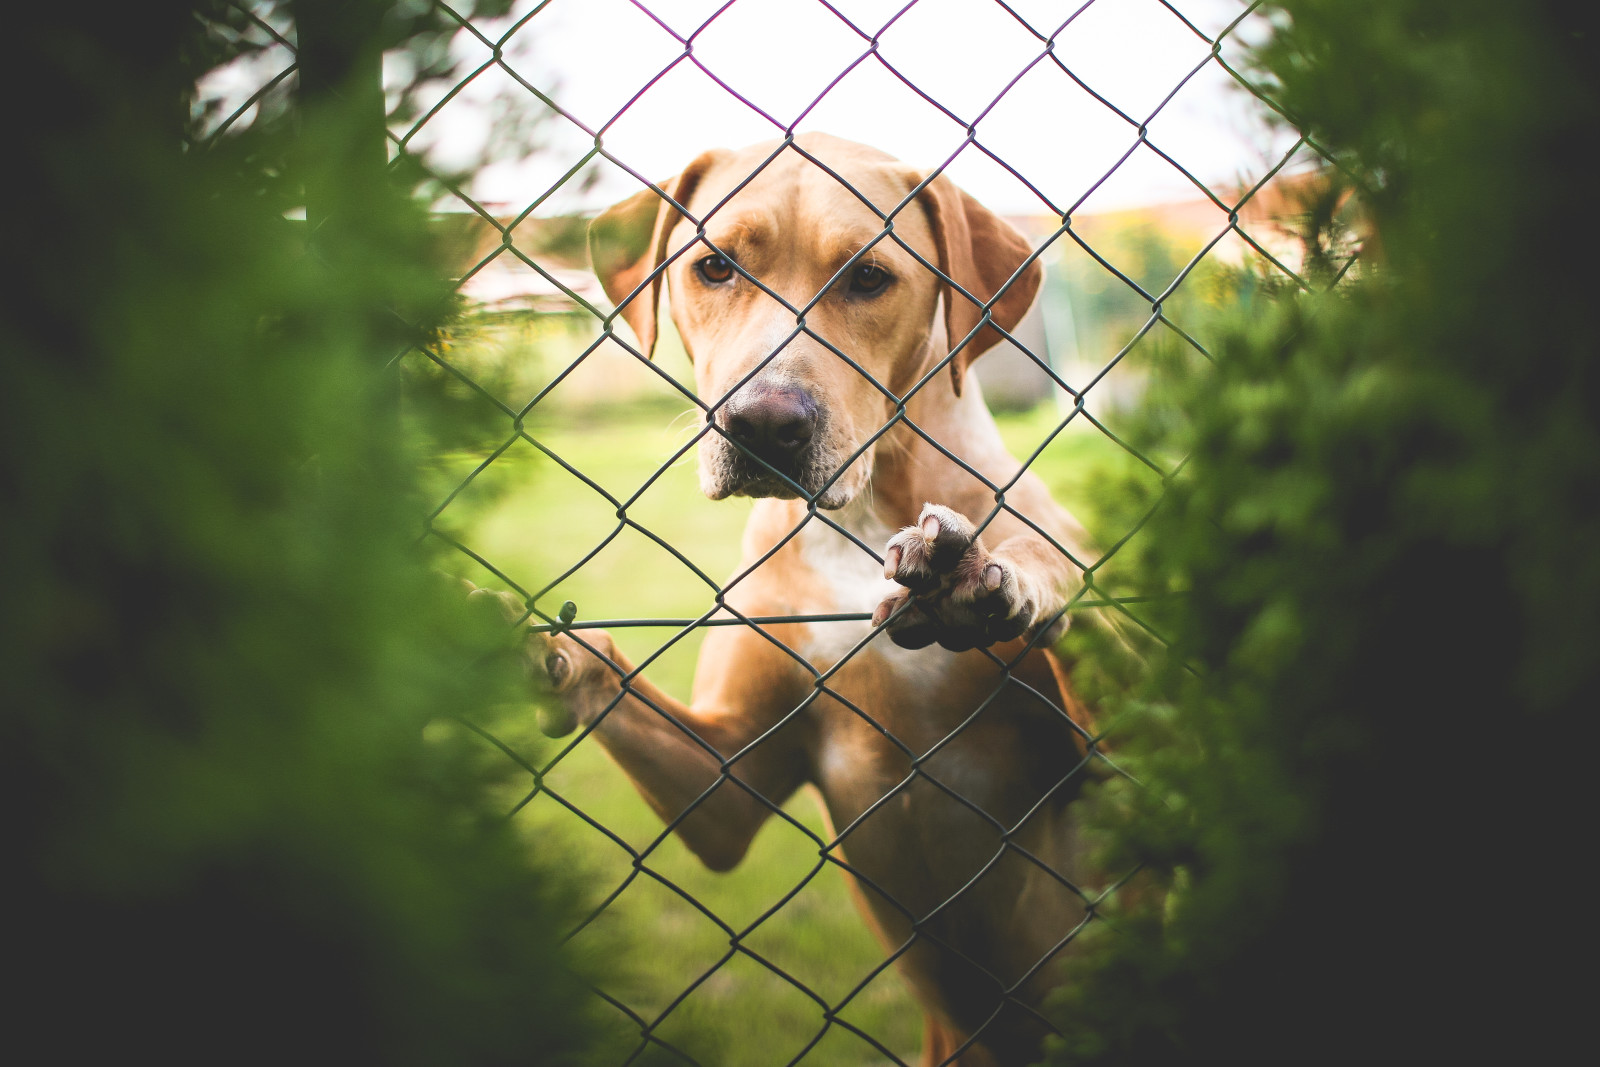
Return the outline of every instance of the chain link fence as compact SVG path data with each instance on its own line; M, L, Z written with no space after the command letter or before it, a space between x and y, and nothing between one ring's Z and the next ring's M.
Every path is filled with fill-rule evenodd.
M457 73L419 114L389 130L391 165L430 166L424 147L454 101L492 79L516 89L576 150L547 149L561 176L509 209L476 201L466 185L441 176L464 264L458 284L480 303L456 339L407 349L398 361L448 376L498 419L499 440L479 454L452 456L456 478L427 519L428 534L458 550L474 583L515 591L531 631L585 639L596 628L612 632L638 666L614 668L623 692L650 705L721 768L715 783L668 826L653 818L598 752L592 724L556 744L538 741L524 723L469 724L520 776L510 817L525 823L534 848L549 834L577 844L597 896L588 916L569 934L603 950L620 936L646 955L616 987L595 991L616 1012L616 1063L906 1063L918 1056L917 1008L893 969L920 939L959 955L930 922L1000 861L1029 863L1081 900L1084 918L1019 976L984 973L999 992L993 1012L939 1062L953 1063L1005 1015L1050 1024L1020 990L1077 936L1119 881L1079 886L1022 846L1015 833L929 765L1010 686L1023 685L1081 739L1084 760L1064 762L1050 794L1072 792L1091 774L1120 773L1096 734L1014 673L1039 636L1009 655L982 649L1000 681L950 737L922 750L895 736L836 686L837 675L879 634L868 612L752 617L730 604L729 593L811 523L832 528L881 569L886 546L865 541L816 502L855 460L892 432L910 432L988 487L994 506L973 519L980 532L1005 513L1045 537L1082 577L1062 613L1104 612L1159 639L1139 600L1106 578L1145 520L1095 531L1105 548L1084 558L1007 499L1021 477L996 484L913 419L907 407L993 319L1006 285L988 299L967 292L895 232L894 219L963 157L981 156L1031 193L1029 262L1047 262L1057 279L1041 295L1043 329L1003 331L1005 359L1030 382L1022 413L1003 421L1014 452L1061 495L1082 494L1069 469L1079 458L1112 450L1162 484L1181 468L1181 458L1143 455L1114 430L1118 382L1138 384L1134 353L1160 342L1209 359L1203 334L1182 303L1220 256L1310 287L1272 218L1300 164L1323 153L1300 137L1279 146L1258 172L1225 189L1207 186L1208 162L1177 158L1151 128L1193 79L1220 71L1267 109L1274 107L1241 72L1237 39L1257 5L1235 5L1222 24L1205 28L1178 3L1146 2L1140 18L1192 39L1193 62L1149 111L1127 111L1078 72L1058 48L1097 7L972 0L968 7L1013 20L1034 51L984 109L956 110L922 89L895 56L896 30L919 0L870 25L828 0L810 5L837 24L855 53L796 117L771 114L723 77L696 45L747 0L731 0L685 25L636 0L631 9L675 43L664 67L627 72L637 91L601 124L572 113L546 72L519 63L515 42L540 32L551 0L488 19L440 2L434 8L453 28ZM823 345L884 396L893 411L820 488L808 490L727 432L718 416L729 396L697 396L681 354L649 358L586 271L582 218L547 213L603 165L670 201L671 190L607 145L610 128L674 72L691 68L768 126L775 147L734 192L790 152L827 166L796 140L798 128L849 73L875 65L964 132L913 191L887 212L853 190L884 227L836 276L843 277L881 242L892 242L977 308L980 323L919 380L898 394L805 322L818 299L797 306L728 257L733 269L795 316L793 331L738 382L749 382L798 336ZM639 687L642 674L682 691L707 628L749 627L805 671L812 684L787 718L803 716L823 696L846 707L901 752L907 773L852 824L833 828L809 801L775 804L733 773L767 737L735 752L720 752ZM915 788L932 788L988 825L1000 843L979 871L930 913L903 908L846 856L860 821ZM1097 177L1065 199L985 142L985 118L1028 75L1058 77L1063 92L1085 93L1121 125L1127 148ZM683 466L706 435L720 435L806 501L803 521L727 581L745 511L735 503L693 505ZM1193 243L1132 256L1127 236L1084 207L1133 157L1158 160L1192 187ZM704 873L671 834L717 788L742 790L772 816L745 864L728 876ZM254 44L249 91L212 129L213 139L294 90L299 48L292 19L278 9L243 6L235 31ZM900 908L910 935L884 951L873 945L845 897L847 880ZM848 628L847 653L819 667L783 639L789 625ZM672 253L627 298L639 301L676 258L719 253L705 226L732 194L699 218L675 202L700 239ZM689 415L676 443L659 436L672 408ZM510 272L520 306L502 299ZM1086 327L1093 306L1114 308ZM684 160L711 144L684 144ZM1110 44L1137 53L1139 38Z

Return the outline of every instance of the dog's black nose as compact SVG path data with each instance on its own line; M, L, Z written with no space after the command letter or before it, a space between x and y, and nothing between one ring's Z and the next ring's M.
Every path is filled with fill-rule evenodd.
M817 427L817 405L808 393L798 387L757 385L752 384L731 398L721 410L721 424L731 439L780 469L786 468L811 439Z

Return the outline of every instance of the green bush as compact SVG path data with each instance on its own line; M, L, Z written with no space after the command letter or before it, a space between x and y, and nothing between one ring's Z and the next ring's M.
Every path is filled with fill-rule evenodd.
M592 1032L591 1000L557 938L571 927L575 896L556 875L561 856L532 855L480 801L481 767L463 732L429 726L480 714L505 692L483 657L499 637L465 616L463 596L433 578L417 541L423 507L385 361L448 309L420 211L401 191L361 183L346 148L370 132L334 104L300 122L270 114L210 147L191 143L185 101L198 73L227 57L195 15L227 15L223 5L159 2L103 12L37 4L23 16L6 99L30 119L14 132L0 387L0 488L6 530L0 555L0 797L8 816L7 1045L30 1062L82 1062L137 1053L171 1062L577 1063ZM331 238L309 251L305 224L285 218L309 184L351 185Z
M1099 793L1094 814L1113 864L1144 867L1076 962L1052 1063L1545 1061L1561 1053L1577 1021L1572 932L1588 923L1577 826L1588 759L1577 726L1600 702L1600 448L1592 303L1593 177L1575 155L1598 131L1594 18L1550 5L1426 0L1284 0L1256 72L1290 115L1335 156L1336 173L1361 199L1375 233L1366 269L1327 292L1336 264L1310 257L1320 291L1225 321L1212 366L1170 376L1154 394L1186 417L1150 413L1145 446L1192 456L1143 536L1140 579L1150 591L1184 590L1156 610L1173 646L1123 708L1116 728L1141 786L1119 783Z

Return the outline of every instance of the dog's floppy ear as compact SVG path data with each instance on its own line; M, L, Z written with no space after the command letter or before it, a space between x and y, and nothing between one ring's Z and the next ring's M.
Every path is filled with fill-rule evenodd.
M1011 226L940 174L925 187L919 197L929 216L937 247L938 265L943 274L978 300L987 304L1008 280L1012 281L991 307L992 322L1008 333L1015 328L1033 303L1042 282L1043 271L1036 259L1017 273L1033 251L1025 238ZM942 286L947 333L952 347L961 342L984 318L981 306L948 284ZM985 325L951 360L953 388L959 396L964 376L973 360L1003 339L991 325Z
M608 209L592 220L587 234L592 266L606 293L637 336L643 355L652 356L657 334L657 315L663 272L654 273L667 256L667 239L682 214L650 187ZM712 150L699 155L681 174L658 183L678 205L686 205L705 172L728 153L724 150ZM648 286L628 299L648 279Z

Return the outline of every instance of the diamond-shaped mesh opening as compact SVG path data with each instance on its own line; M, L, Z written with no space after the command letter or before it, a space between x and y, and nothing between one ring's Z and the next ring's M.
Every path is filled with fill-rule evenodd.
M728 936L720 926L660 877L641 872L619 892L579 937L620 942L642 929L651 930L652 950L647 957L624 966L606 991L645 1019L655 1020L676 1007L686 990L714 975L728 954Z
M834 1000L833 1025L803 1061L818 1066L831 1062L850 1063L917 1062L917 1054L923 1038L913 1000L896 968L884 960L880 950L872 967L859 975L851 974L852 983L843 997ZM835 1050L840 1059L831 1061L825 1053Z
M999 4L969 5L950 0L916 3L881 34L880 56L904 80L967 123L976 120L989 105L1007 91L1008 84L1045 51L1037 35ZM993 59L993 63L975 64L972 57L979 52ZM950 33L951 26L959 26L959 32Z
M439 239L451 252L467 314L450 336L421 343L397 360L402 374L436 377L473 429L434 461L429 535L458 550L450 569L478 584L513 591L537 632L559 631L624 659L605 668L622 690L588 727L545 739L528 707L468 726L505 770L490 787L532 849L560 849L590 888L588 915L571 936L576 949L616 960L603 986L611 1060L735 1064L914 1062L922 1039L916 995L899 968L962 972L972 993L946 1063L976 1040L997 1047L1049 1026L1038 1010L1055 965L1123 871L1089 876L1049 816L1089 782L1120 773L1089 722L1027 651L1047 634L973 653L962 675L940 674L941 651L890 653L871 599L812 611L826 582L798 579L784 610L749 610L766 559L820 553L828 568L882 574L889 533L818 505L825 488L804 485L793 528L769 531L758 559L741 561L751 502L704 499L696 453L730 439L725 396L695 397L694 370L665 314L651 362L591 271L585 232L596 211L673 176L701 148L780 140L758 170L811 154L795 133L820 129L868 142L981 195L1037 248L1046 275L1036 307L973 367L1017 468L981 470L946 446L924 402L950 372L946 360L912 381L886 382L823 337L818 296L780 297L796 320L785 341L828 347L885 400L874 440L908 442L979 488L979 532L1017 522L1070 562L1069 619L1101 612L1149 628L1125 566L1142 550L1141 527L1185 457L1141 453L1129 428L1160 360L1206 362L1208 312L1250 284L1310 285L1290 219L1325 160L1288 125L1262 122L1269 109L1241 74L1265 27L1246 4L1149 0L1079 4L877 0L553 0L490 18L438 1L432 9L453 32L429 75L403 93L391 84L390 161L432 174ZM209 144L281 106L296 87L294 28L276 6L244 8L217 30L237 37L239 58L203 88ZM731 738L726 688L695 693L697 657L710 641L768 664L783 709L760 735ZM618 769L610 729L653 727L654 749L700 771L667 824ZM877 746L871 765L809 768L816 789L754 788L772 751L816 751L820 734ZM761 823L735 873L712 873L685 842L707 818ZM839 270L842 280L879 245L941 270L907 240L917 208L913 196L871 208L885 227ZM951 722L887 721L884 709L930 681L964 687ZM1088 527L1081 545L1038 524L1023 502L1032 477ZM1138 484L1146 503L1123 513L1096 502L1111 482ZM1022 939L1003 919L1033 909L1065 918ZM982 762L994 751L1024 751L1027 765L997 773ZM951 295L998 317L1004 292ZM416 57L388 57L391 81L417 76ZM725 205L706 202L692 222L710 234ZM883 874L907 862L925 867L893 890ZM747 382L781 356L757 352ZM717 250L702 242L682 254L697 260ZM740 266L742 284L775 289Z
M658 1028L662 1038L704 1063L739 1064L787 1063L802 1055L814 1036L795 1031L774 1032L762 1023L766 1013L795 1016L806 1014L820 1015L821 1005L798 983L755 954L735 950L726 961L693 987ZM729 1027L718 1021L731 1018L742 1019L742 1026ZM819 1033L823 1025L819 1016L816 1027Z
M695 38L695 59L752 106L782 123L793 123L828 88L830 83L863 54L862 43L856 33L815 0L770 0L762 4L736 3ZM783 33L804 36L812 44L804 51L751 49L749 44L776 26L783 26Z
M1118 5L1092 4L1059 34L1054 58L1110 106L1121 113L1145 121L1162 107L1170 93L1206 62L1210 46L1185 25L1179 15L1158 0L1126 0Z
M830 1004L838 1007L883 961L883 952L876 942L830 936L830 928L846 913L855 921L848 885L836 864L817 858L814 848L808 857L805 847L784 837L768 843L758 838L757 846L772 850L754 854L752 860L767 858L785 864L785 874L791 874L802 865L786 856L814 860L800 872L802 877L774 904L778 908L744 939L751 950L784 970ZM891 988L878 994L878 1000L911 1008L910 994L893 971L885 982ZM790 808L798 816L815 810L815 801L808 796L803 803ZM813 827L822 836L820 822Z

